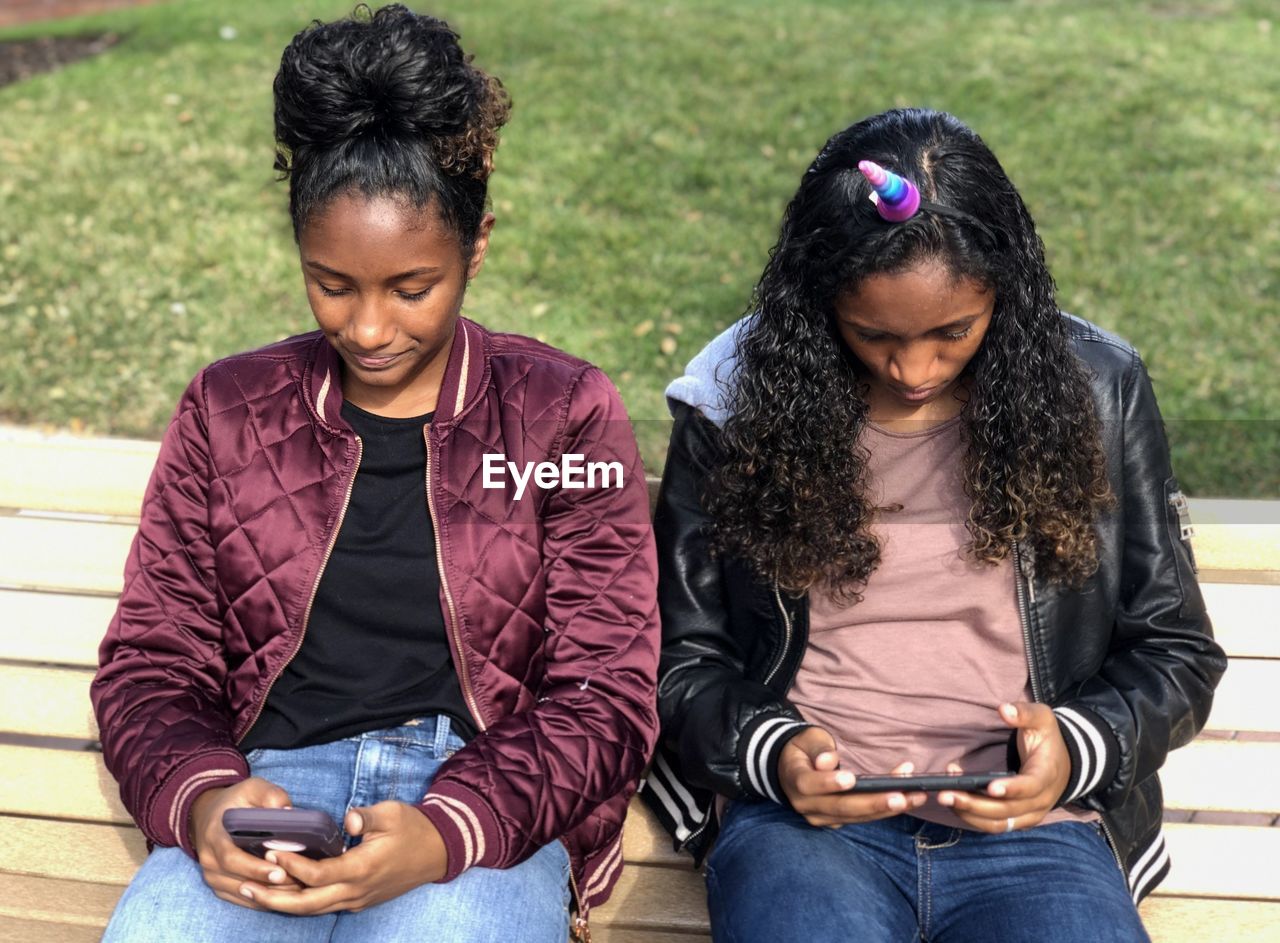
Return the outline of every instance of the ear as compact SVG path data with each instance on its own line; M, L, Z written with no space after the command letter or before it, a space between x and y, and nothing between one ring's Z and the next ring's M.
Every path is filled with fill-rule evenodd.
M492 230L496 220L494 213L486 213L480 223L478 234L474 243L467 273L468 280L473 279L479 272L486 256Z

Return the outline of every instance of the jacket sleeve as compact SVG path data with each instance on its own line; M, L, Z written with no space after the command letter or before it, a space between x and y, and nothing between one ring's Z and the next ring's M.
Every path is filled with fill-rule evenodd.
M659 566L659 601L664 631L659 688L659 706L664 746L669 747L683 775L694 785L731 797L762 797L786 804L777 776L778 757L788 741L807 726L794 706L763 683L746 678L746 657L737 640L742 628L733 626L724 558L711 556L709 541L710 520L701 503L707 477L722 459L717 428L697 411L678 403L655 519Z
M1072 774L1061 803L1082 800L1095 808L1113 808L1123 803L1135 785L1153 775L1163 764L1169 751L1190 742L1206 723L1216 686L1227 665L1225 655L1213 639L1212 629L1196 579L1189 542L1182 536L1176 501L1181 496L1172 473L1164 427L1148 374L1135 353L1121 403L1123 475L1119 498L1123 524L1120 597L1108 654L1098 671L1054 708L1072 759Z
M546 580L545 671L534 707L506 716L482 732L440 769L420 807L444 837L448 855L447 882L472 865L504 869L518 863L575 827L605 800L634 792L657 739L655 688L660 633L656 603L656 569L646 481L632 428L618 393L602 372L590 367L580 376L571 394L559 453L584 455L586 462L615 462L621 469L621 487L559 488L549 494L543 513L543 564ZM504 795L503 815L498 815L488 795Z
M207 502L210 474L202 372L189 386L163 439L156 464L144 496L139 527L126 562L123 591L99 653L99 668L90 690L107 767L119 782L122 801L150 842L168 846L179 845L194 855L187 828L190 809L196 797L208 789L247 778L247 764L232 740L223 691L226 668L214 585L213 554L208 532Z

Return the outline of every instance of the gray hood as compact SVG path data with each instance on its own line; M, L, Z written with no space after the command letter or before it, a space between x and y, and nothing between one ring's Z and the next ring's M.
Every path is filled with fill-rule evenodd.
M741 335L750 327L751 315L740 319L714 338L696 355L687 364L683 375L672 381L665 390L669 408L674 412L674 402L680 402L692 406L718 426L723 426L730 414L727 407L729 394L737 367L737 353Z

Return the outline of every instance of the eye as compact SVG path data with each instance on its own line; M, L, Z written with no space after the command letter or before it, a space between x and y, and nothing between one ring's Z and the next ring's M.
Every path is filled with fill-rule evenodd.
M428 295L433 289L429 286L416 293L399 292L400 296L405 300L409 302L416 302L420 301Z
M316 283L322 295L326 297L337 297L345 294L347 289L331 289L319 283Z
M961 331L955 332L945 332L944 336L947 340L954 341L959 341L964 339L972 333L972 324Z
M870 343L879 341L884 339L886 335L882 334L859 331L855 331L855 336L860 342Z

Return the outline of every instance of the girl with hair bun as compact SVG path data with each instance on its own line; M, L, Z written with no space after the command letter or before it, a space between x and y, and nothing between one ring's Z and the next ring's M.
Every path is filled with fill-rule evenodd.
M395 5L302 30L285 50L275 82L276 166L289 181L289 204L306 293L320 330L210 364L189 384L163 441L92 690L104 753L125 804L154 848L113 914L106 940L316 940L563 941L586 933L589 908L607 898L621 870L621 821L656 739L656 566L644 476L630 425L615 388L596 367L525 337L491 332L460 315L468 282L481 271L495 219L486 206L488 175L510 101L498 80L475 67L446 23ZM232 842L224 812L290 809L325 812L341 827L341 850L313 859L273 840L260 858Z
M1032 218L996 158L975 133L949 114L909 108L872 116L831 137L801 179L746 317L708 345L666 391L676 420L655 519L664 641L659 696L662 742L643 794L658 816L706 867L713 939L1071 943L1147 940L1135 906L1167 873L1157 769L1204 725L1224 665L1197 587L1184 499L1173 476L1157 403L1140 357L1124 340L1060 311ZM941 775L905 786L908 773Z

